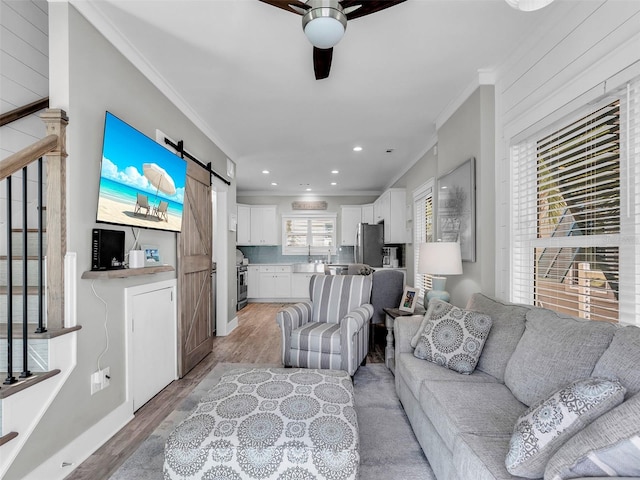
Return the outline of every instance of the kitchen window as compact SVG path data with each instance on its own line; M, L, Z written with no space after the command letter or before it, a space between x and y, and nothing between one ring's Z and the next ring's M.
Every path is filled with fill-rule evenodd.
M640 81L636 80L618 92L528 139L511 147L511 159L514 167L513 186L512 297L514 301L532 304L582 318L595 320L635 322L640 312L640 150Z
M282 236L283 240L282 249L282 255L326 255L330 252L335 254L337 214L299 214L282 215Z

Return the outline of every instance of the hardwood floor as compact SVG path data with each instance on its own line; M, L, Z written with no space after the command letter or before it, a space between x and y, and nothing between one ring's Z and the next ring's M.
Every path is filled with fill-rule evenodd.
M275 321L276 312L286 304L262 303L252 303L238 313L239 325L229 336L213 338L213 351L183 378L173 382L149 401L136 412L133 420L129 423L64 479L66 480L101 480L108 479L155 429L191 392L218 362L253 363L281 363L280 330ZM386 330L379 327L374 329L375 335L375 346L366 359L372 363L384 363L384 349Z

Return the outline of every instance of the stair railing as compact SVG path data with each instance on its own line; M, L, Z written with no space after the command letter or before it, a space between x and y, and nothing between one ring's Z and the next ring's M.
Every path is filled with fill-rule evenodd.
M37 182L38 186L37 215L38 232L37 239L38 277L37 281L38 311L38 326L33 333L42 333L49 329L64 329L64 258L66 250L66 132L68 121L65 111L57 109L49 109L40 115L46 126L46 137L0 161L0 181L4 181L6 185L7 209L6 213L7 243L7 376L3 384L12 384L17 381L13 374L13 306L14 282L13 278L12 195L12 176L22 170L22 225L23 229L22 244L22 347L23 367L19 378L28 378L31 374L28 367L28 272L27 235L28 215L27 208L28 166L37 161ZM46 210L47 214L47 255L43 259L43 205L42 164L44 156L47 160ZM43 303L43 273L42 264L45 258L47 275L46 286L47 296L47 328L44 324Z

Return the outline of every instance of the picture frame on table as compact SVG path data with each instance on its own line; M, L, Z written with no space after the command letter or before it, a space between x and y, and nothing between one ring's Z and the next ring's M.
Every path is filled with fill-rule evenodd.
M398 310L402 311L412 313L414 312L418 296L418 289L409 286L405 286L400 305Z
M475 173L475 158L472 157L448 173L439 177L437 181L437 240L445 242L460 242L461 256L462 261L476 262L476 250Z
M145 267L159 266L162 265L161 258L158 246L154 245L143 245L142 249L144 253L144 263Z

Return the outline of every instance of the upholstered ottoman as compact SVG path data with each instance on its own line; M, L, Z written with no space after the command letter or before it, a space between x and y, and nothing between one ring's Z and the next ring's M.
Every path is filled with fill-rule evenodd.
M359 440L356 414L354 408L352 380L346 372L334 370L287 368L243 368L234 370L223 376L220 381L200 402L196 410L171 433L165 445L164 479L264 479L357 479L359 465Z

